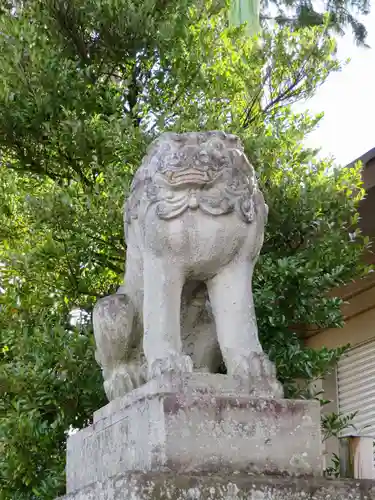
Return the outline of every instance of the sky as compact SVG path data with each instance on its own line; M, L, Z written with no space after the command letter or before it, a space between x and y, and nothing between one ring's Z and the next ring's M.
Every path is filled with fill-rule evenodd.
M306 140L307 145L321 148L321 156L333 156L339 164L346 165L371 149L375 147L375 5L373 1L372 12L363 19L368 31L368 49L356 46L352 33L348 31L345 36L338 39L338 55L341 60L352 59L341 72L331 75L318 91L314 97L297 109L308 109L314 113L324 112L324 116L317 129Z

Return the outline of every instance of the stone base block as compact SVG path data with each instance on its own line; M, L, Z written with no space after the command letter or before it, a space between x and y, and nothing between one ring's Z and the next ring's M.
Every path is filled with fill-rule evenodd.
M223 474L201 475L184 475L167 473L129 474L117 475L104 482L97 482L79 491L61 498L60 500L301 500L375 500L375 481L330 480L319 478L284 478L276 476L252 476L243 474L227 476Z
M178 381L166 378L152 382L122 398L114 401L96 413L93 425L69 437L67 445L67 493L73 492L97 481L104 481L114 475L127 472L168 471L180 473L193 473L208 472L235 473L239 472L302 475L320 475L322 471L320 428L320 410L318 402L262 399L250 398L239 382L226 376L194 374L181 377Z

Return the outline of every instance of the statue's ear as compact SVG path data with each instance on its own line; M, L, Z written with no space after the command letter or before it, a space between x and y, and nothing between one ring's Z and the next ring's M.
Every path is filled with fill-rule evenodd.
M230 160L230 165L233 167L239 167L241 162L240 159L240 151L239 151L236 149L231 149L228 151L228 155Z
M252 165L249 161L245 153L241 150L237 149L232 149L234 150L230 150L229 154L231 154L231 160L232 166L236 168L245 174L247 178L251 179L252 183L256 183L256 178L255 171Z

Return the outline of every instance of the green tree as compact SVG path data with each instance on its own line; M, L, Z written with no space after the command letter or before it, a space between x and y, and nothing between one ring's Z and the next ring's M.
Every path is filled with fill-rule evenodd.
M327 160L317 161L316 152L303 147L302 140L316 125L320 117L292 113L293 102L310 97L330 73L340 68L328 26L298 29L282 27L262 33L262 42L248 39L240 29L228 30L225 10L219 2L202 2L147 0L139 9L133 1L31 1L3 10L0 16L0 264L0 499L52 499L64 491L64 448L68 429L86 425L95 409L104 404L100 372L94 360L90 319L73 326L69 315L74 308L90 313L97 298L114 291L123 278L125 251L122 222L123 199L133 174L151 140L164 130L221 129L239 134L258 173L270 210L266 241L253 283L262 342L276 363L288 396L310 397L310 383L328 372L343 350L305 349L298 333L301 324L331 327L342 325L339 299L326 296L328 291L365 271L359 259L366 243L356 228L358 203L363 195L358 168L340 169Z
M363 17L369 14L370 10L370 2L366 0L364 1L357 1L349 3L336 0L319 3L308 0L296 1L285 0L280 2L272 0L268 0L264 2L261 1L261 11L260 20L264 23L270 20L274 21L280 26L288 26L294 28L299 28L309 26L321 26L325 24L327 16L329 19L328 27L331 32L339 35L343 35L348 27L351 29L355 41L360 45L366 45L367 30L363 22Z

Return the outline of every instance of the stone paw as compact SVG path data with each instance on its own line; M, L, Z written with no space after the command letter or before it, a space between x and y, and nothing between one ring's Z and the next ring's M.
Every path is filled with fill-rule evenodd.
M169 354L168 357L163 358L154 360L149 367L148 374L148 378L151 379L159 377L164 374L173 372L178 373L189 373L193 372L193 363L190 357L185 355L173 354Z
M104 385L104 389L108 399L110 401L118 397L122 397L127 393L137 388L145 382L145 376L142 369L137 363L133 365L121 365L111 370L110 375L105 377Z
M232 376L243 378L252 377L265 377L276 378L276 370L274 365L269 359L267 355L262 353L253 352L247 355L241 355L234 357L232 362L231 373Z
M276 369L274 363L269 360L268 356L264 353L258 353L254 352L247 355L242 355L234 358L230 372L232 376L249 382L249 387L250 393L257 397L262 397L283 398L283 387L277 379Z
M268 381L269 386L269 390L275 399L280 399L284 398L284 390L282 384L276 379L272 380Z

